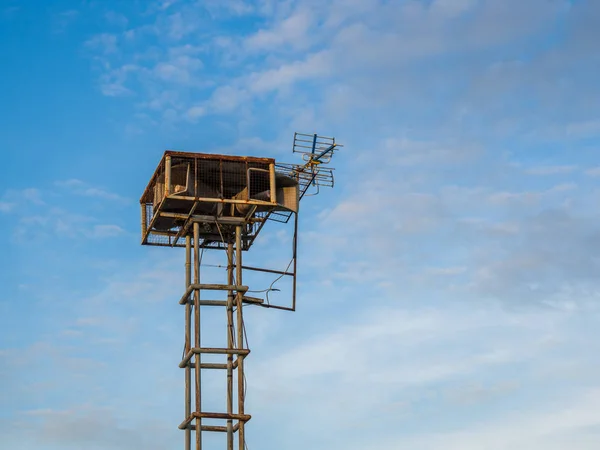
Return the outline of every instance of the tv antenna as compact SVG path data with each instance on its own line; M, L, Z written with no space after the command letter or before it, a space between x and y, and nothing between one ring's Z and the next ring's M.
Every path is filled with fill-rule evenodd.
M185 289L178 303L185 308L184 352L179 367L185 370L184 419L179 426L185 433L185 449L202 450L203 433L220 433L226 436L226 450L233 450L235 441L239 450L245 450L245 427L251 416L245 412L245 388L244 361L250 352L245 335L243 307L249 305L293 311L296 307L297 253L299 201L306 195L317 195L321 187L334 187L333 169L328 165L340 146L333 138L295 132L292 151L302 155L302 164L281 164L270 158L166 151L141 197L142 245L185 247ZM293 215L292 259L284 270L243 265L242 253L249 250L267 222L272 221L287 224ZM206 370L222 370L226 372L225 411L206 411L203 406L202 372ZM202 325L203 310L220 307L225 309L227 345L219 347L207 346ZM201 282L202 253L206 250L223 250L226 254L226 280L218 284ZM249 296L250 288L243 284L244 273L259 272L277 277L264 292L264 298ZM286 305L270 303L269 296L275 282L284 277L290 278L292 285L291 302ZM218 363L206 361L208 355L220 355L222 361ZM223 295L220 299L208 299L203 296L207 293Z

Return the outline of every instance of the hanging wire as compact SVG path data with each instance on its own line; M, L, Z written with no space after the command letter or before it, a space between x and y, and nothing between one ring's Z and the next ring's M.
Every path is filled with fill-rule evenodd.
M246 292L255 293L266 293L266 300L267 305L270 305L269 300L269 292L274 291L278 292L281 290L273 288L274 284L280 280L285 274L286 273L284 273L275 278L268 288L260 290L249 290ZM292 258L289 262L284 272L287 272L292 264L294 260L294 258Z

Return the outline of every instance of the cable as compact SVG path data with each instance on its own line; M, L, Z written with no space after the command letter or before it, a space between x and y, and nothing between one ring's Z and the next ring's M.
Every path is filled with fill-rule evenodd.
M246 349L250 350L249 349L249 343L246 330L245 323L242 318L242 325L243 337L245 338L246 344ZM243 375L244 377L244 403L246 399L247 389L247 381L245 371Z
M273 285L278 281L285 275L283 273L272 282L269 288L266 292L266 301L267 305L270 305L269 300L269 292L273 290ZM287 272L289 269L294 260L294 258L292 258L289 263L284 272Z
M266 292L268 298L268 292L273 291L281 291L278 289L274 289L273 286L279 280L286 274L284 273L275 278L275 279L268 288L260 290L249 290L246 292L255 293L262 293ZM294 260L294 258L292 258L288 264L284 272L287 272Z
M249 290L245 292L256 293L261 293L266 292L270 290L275 290L279 291L279 289L274 289L266 288L268 289L258 290Z

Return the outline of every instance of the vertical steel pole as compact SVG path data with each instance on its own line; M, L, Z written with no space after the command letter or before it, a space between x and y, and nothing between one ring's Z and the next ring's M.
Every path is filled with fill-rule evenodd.
M141 207L141 237L145 237L147 229L147 217L146 204L142 204Z
M293 292L292 297L292 311L295 311L296 307L296 302L297 280L297 254L298 232L298 211L293 215L295 216L294 221L294 226L293 249L293 284L292 288Z
M244 331L242 307L243 303L243 292L236 290L237 326L237 345L238 349L244 349ZM244 390L244 357L238 353L237 359L238 363L238 414L244 414L244 403L245 399ZM241 239L242 227L237 224L235 236L236 242L235 246L236 254L236 285L242 286L242 248ZM238 440L239 450L245 450L245 421L239 420Z
M235 338L233 319L233 290L228 291L226 311L227 309L227 349L234 349ZM227 354L227 414L233 414L233 354ZM227 281L228 285L233 285L234 274L233 273L233 243L229 242L227 249ZM233 420L227 419L227 450L233 450Z
M164 195L165 197L171 194L171 170L172 166L171 161L171 156L167 155L165 158L165 193Z
M274 164L269 164L269 170L270 180L269 184L270 184L269 188L270 192L270 202L276 204L277 202L276 187L276 183L275 168Z
M185 305L185 336L184 355L187 355L191 347L191 306L189 296ZM191 369L189 363L185 368L185 419L189 418L191 411ZM191 283L191 237L188 233L186 237L185 286L187 291ZM188 426L185 431L185 450L190 450L191 442L191 430Z
M200 289L194 290L194 311L195 315L194 320L195 348L199 349L201 345L200 303ZM200 261L199 238L199 223L195 221L193 225L194 243L194 284L200 284ZM196 412L200 414L201 410L201 354L196 352L195 359L196 391ZM202 438L201 434L202 428L202 421L200 417L196 417L196 450L202 450Z

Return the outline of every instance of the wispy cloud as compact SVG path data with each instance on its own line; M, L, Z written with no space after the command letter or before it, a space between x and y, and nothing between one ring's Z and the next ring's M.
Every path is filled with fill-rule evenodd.
M359 99L365 71L380 74L379 86L370 89L381 89L381 97L391 99L390 93L407 90L397 84L399 79L411 91L402 69L410 62L448 52L470 53L503 44L530 33L564 13L560 6L547 8L530 5L504 9L495 2L480 4L468 1L459 4L437 1L428 6L414 2L404 5L374 1L343 4L339 2L275 5L266 2L258 8L241 8L235 2L219 5L221 10L240 13L256 12L271 19L258 30L224 39L219 31L202 32L202 9L194 9L184 2L168 5L168 14L161 17L150 17L148 22L128 31L130 36L141 35L144 29L172 40L170 46L176 46L187 40L193 43L202 42L211 63L201 75L199 63L192 68L187 61L168 61L168 51L160 51L140 66L139 53L122 55L105 66L102 83L105 95L121 95L133 89L125 84L124 67L139 67L135 74L146 77L150 74L166 84L176 80L188 84L193 80L203 80L174 111L182 118L191 107L211 102L210 90L203 89L207 84L232 86L238 94L245 93L246 97L259 97L269 92L281 92L303 82L332 79L343 76L345 88L352 84L352 95ZM100 54L113 53L115 38L100 34L92 42L101 43ZM272 52L281 52L284 57L267 59L260 67L252 58L261 58ZM213 64L220 59L229 62L230 71L225 73ZM499 16L510 26L502 31L493 26ZM206 4L207 9L217 21L220 16L213 4ZM146 83L138 83L135 90L144 89L144 96L155 95L145 89ZM388 30L389 21L399 24L395 30ZM238 70L249 63L251 70ZM419 83L418 77L409 83ZM215 52L222 57L214 59ZM436 31L424 33L424 29Z
M54 16L54 22L53 27L55 33L63 33L67 31L69 26L76 20L79 15L79 11L74 9L63 11L59 13Z
M109 54L116 53L118 48L117 45L118 39L117 35L108 33L104 33L93 36L83 44L89 49L97 51L102 54Z
M94 226L89 236L95 238L104 238L117 236L124 233L124 229L116 225L94 225Z
M121 27L126 27L129 21L128 20L126 16L117 12L113 11L107 11L105 14L105 18L109 24Z
M14 203L4 202L0 202L0 212L7 213L11 211L15 206L15 204Z
M260 2L178 0L105 5L77 5L81 21L93 20L97 27L79 39L92 68L99 98L85 100L109 122L127 130L128 158L145 161L167 141L188 150L275 157L279 161L295 161L290 151L292 131L332 133L345 147L335 156L335 189L302 199L299 243L298 312L291 316L260 308L245 308L245 325L252 354L247 360L247 411L253 415L248 431L248 448L415 448L424 450L506 448L590 450L599 446L593 409L598 389L594 334L599 325L598 191L595 187L600 86L597 82L600 5L593 2L469 0L404 1L360 0ZM0 198L4 235L21 238L16 257L8 255L0 311L9 328L1 340L0 396L8 401L0 432L9 447L29 445L124 447L164 447L183 438L175 427L181 420L182 375L177 366L183 345L183 312L176 304L185 284L182 250L139 247L129 230L138 229L121 181L104 171L100 181L72 179L30 190L13 190ZM269 223L246 258L283 266L291 233ZM222 310L203 311L203 343L220 347L225 340ZM213 371L205 376L204 406L222 411L224 379ZM28 304L43 320L24 332L19 304ZM202 282L225 282L224 268L204 266ZM81 115L81 128L91 140L107 129ZM244 282L259 290L273 278L244 273ZM225 254L206 251L202 261L223 266ZM71 170L67 144L56 153L56 162ZM48 370L20 375L37 363ZM113 148L126 148L116 133ZM151 425L145 438L134 430Z
M10 190L5 193L0 202L0 213L13 213L15 217L14 238L20 242L25 242L31 239L41 239L51 235L65 238L79 237L97 239L110 238L125 234L124 228L116 224L102 223L92 214L86 213L86 208L82 207L76 212L70 203L62 204L61 198L54 189L27 188L22 190ZM127 204L128 200L121 196L100 188L92 186L78 179L56 181L53 185L60 189L61 194L69 193L75 195L118 204ZM41 198L44 191L44 199Z
M42 194L40 190L36 188L26 188L21 190L10 189L4 193L0 199L0 212L9 212L16 209L29 206L28 205L40 206L46 204L42 198Z
M127 199L117 194L98 187L92 186L82 180L76 179L70 179L66 180L54 182L56 186L64 189L76 195L120 202L127 202Z
M591 168L585 171L585 174L593 177L600 176L600 166L598 167Z
M577 166L571 165L558 165L556 166L542 166L530 168L526 170L526 173L534 175L552 175L567 174L577 170Z

